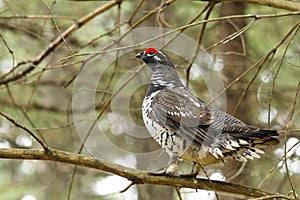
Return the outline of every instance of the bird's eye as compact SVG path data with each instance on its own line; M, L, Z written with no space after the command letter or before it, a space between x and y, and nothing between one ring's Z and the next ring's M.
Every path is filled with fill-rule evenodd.
M154 48L149 48L145 50L145 54L150 57L152 57L159 52L158 51L158 50Z
M146 55L149 57L153 57L155 54L155 52L154 51L150 51L149 53L148 51Z

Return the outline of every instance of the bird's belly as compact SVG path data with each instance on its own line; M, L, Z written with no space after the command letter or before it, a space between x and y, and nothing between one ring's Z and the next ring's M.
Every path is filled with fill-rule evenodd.
M209 153L206 146L204 145L203 144L201 148L194 147L193 145L190 145L188 149L186 150L182 156L181 156L183 160L189 162L198 163L202 166L211 165L209 164L214 164L218 163L222 161L222 159L218 159L214 157L211 153Z
M177 156L182 158L185 162L199 163L203 166L218 163L222 160L220 159L216 159L212 154L208 152L204 145L200 149L195 147L192 145L188 144L185 140L180 137L177 136L176 133L172 132L169 130L161 126L157 123L149 118L150 117L145 116L143 118L147 129L151 135L160 146L171 156Z
M182 138L177 136L176 133L173 132L165 127L160 126L157 122L151 120L147 117L144 117L144 121L147 129L151 135L160 146L164 149L165 149L168 154L171 155L181 156L186 150L186 142Z
M184 161L198 163L202 165L207 165L217 163L221 161L221 159L217 159L210 153L205 145L202 145L201 148L196 147L191 144L185 139L181 137L173 131L164 126L162 126L156 121L155 117L151 116L152 112L152 100L156 93L153 93L152 95L145 98L143 102L142 111L143 120L146 127L148 131L158 144L171 156L176 156L181 157Z
M144 99L142 109L142 114L144 122L145 125L148 131L158 144L171 156L175 155L179 156L183 155L187 148L186 140L179 136L173 131L164 126L161 126L156 120L156 119L151 118L152 107L151 106L151 96L149 97Z

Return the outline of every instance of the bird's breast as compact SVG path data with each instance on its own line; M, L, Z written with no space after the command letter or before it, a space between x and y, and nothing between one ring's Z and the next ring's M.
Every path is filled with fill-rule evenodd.
M162 122L158 122L154 115L153 114L153 106L152 108L153 103L153 99L157 93L155 92L145 97L143 102L142 109L142 114L145 126L150 134L161 147L166 150L166 152L170 155L175 155L179 156L183 155L187 147L187 141L181 137L175 132L166 126L162 125L163 124Z

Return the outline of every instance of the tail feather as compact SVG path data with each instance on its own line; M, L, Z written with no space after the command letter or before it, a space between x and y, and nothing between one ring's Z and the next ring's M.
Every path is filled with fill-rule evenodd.
M261 154L265 154L264 153L263 149L268 146L272 146L279 143L278 135L279 136L278 132L275 130L265 130L261 129L249 128L249 130L244 132L234 132L223 134L224 138L217 138L217 142L212 145L208 147L208 151L217 159L220 157L224 159L227 158L232 158L241 162L245 162L249 159L259 158Z
M241 162L245 162L249 159L259 158L260 154L264 154L263 149L268 146L272 146L278 144L279 142L278 136L280 136L276 130L266 130L256 129L252 129L247 132L235 133L229 133L231 139L225 143L224 142L220 144L219 148L222 152L222 157L230 157ZM219 157L216 153L216 148L212 148L208 150L216 157Z
M278 144L279 142L278 136L279 136L278 132L275 130L269 130L256 129L252 130L248 131L250 132L236 133L232 133L230 134L233 138L237 140L241 139L248 142L250 145L251 147L251 144L255 146L257 145L261 146L272 146Z

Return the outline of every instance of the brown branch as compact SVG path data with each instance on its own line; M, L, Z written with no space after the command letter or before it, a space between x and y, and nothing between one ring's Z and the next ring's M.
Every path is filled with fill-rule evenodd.
M7 20L24 19L32 20L37 19L37 20L42 19L52 19L54 17L56 19L65 19L75 21L75 19L71 17L67 16L59 15L29 15L17 16L13 15L15 16L0 16L0 19L3 20Z
M300 4L296 2L285 0L218 0L221 2L229 1L234 2L240 2L254 4L267 6L271 7L276 8L293 11L300 11Z
M45 151L48 151L48 147L46 143L39 138L38 136L29 129L26 127L18 123L16 120L5 114L0 111L0 116L3 116L5 118L17 127L21 128L22 129L28 133L42 146Z
M284 160L285 168L289 182L290 184L295 198L297 198L296 190L291 178L290 175L288 164L287 157L287 133L291 125L291 123L293 119L296 106L298 97L299 89L300 85L300 81L299 81L297 86L296 95L295 93L295 98L291 112L290 117L290 118L287 125L285 130L284 141ZM288 47L290 44L289 42ZM287 51L287 48L286 49Z
M59 150L49 149L46 154L44 150L38 149L17 149L9 148L7 149L0 149L0 158L12 159L33 160L47 160L54 161L87 167L118 175L132 181L134 185L135 184L150 184L165 185L177 187L191 188L198 189L211 190L221 192L231 193L233 194L251 197L262 197L270 195L275 195L269 192L259 189L254 188L247 186L219 181L210 180L197 178L193 178L164 176L158 176L150 175L148 172L135 169L129 168L110 162L101 159L97 159L93 157L80 154L76 154L64 151ZM282 195L287 199L292 199L292 198Z
M49 45L49 47L38 56L37 57L34 61L33 59L33 64L39 64L41 60L56 48L59 44L63 42L63 38L67 38L69 36L76 30L80 28L80 27L88 22L93 19L100 14L108 10L112 7L119 4L123 0L114 0L116 1L111 1L103 6L97 9L93 12L80 19L77 23L71 26L65 31Z
M75 31L85 24L93 19L100 14L108 10L114 6L119 4L123 0L114 0L116 1L111 1L103 6L90 13L82 18L76 23L71 26L57 37L53 42L49 44L47 48L42 52L34 59L29 61L17 63L17 65L13 68L16 68L24 64L30 63L30 66L26 69L24 71L18 72L15 76L4 79L0 81L0 85L9 83L9 82L17 80L21 78L28 73L35 69L35 66L39 64L46 57L58 47L64 40L64 39L68 37Z

